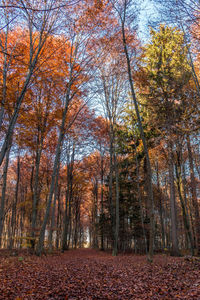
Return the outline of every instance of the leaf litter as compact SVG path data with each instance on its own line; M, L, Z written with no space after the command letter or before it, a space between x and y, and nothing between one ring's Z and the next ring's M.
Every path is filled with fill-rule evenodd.
M39 257L32 255L27 255L16 257L4 257L0 256L0 299L25 300L33 299L50 300L62 299L67 300L83 299L87 300L98 299L111 299L121 300L132 299L136 300L177 299L200 300L200 261L197 259L190 259L170 257L165 255L156 255L153 264L148 263L145 256L133 255L120 255L116 257L112 257L110 253L86 249L68 251L63 254L58 253ZM23 260L18 258L23 256Z

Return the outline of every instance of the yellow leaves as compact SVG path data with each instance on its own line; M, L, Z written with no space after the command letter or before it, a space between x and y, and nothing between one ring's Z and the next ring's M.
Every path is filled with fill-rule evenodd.
M143 145L142 140L139 140L139 144L137 148L137 152L139 153L143 152Z

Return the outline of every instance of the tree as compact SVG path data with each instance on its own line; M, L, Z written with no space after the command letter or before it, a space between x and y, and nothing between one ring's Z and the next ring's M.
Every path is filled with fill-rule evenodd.
M55 24L55 18L58 12L55 13L46 11L46 8L52 7L52 1L45 1L45 3L41 2L40 5L40 9L44 9L39 16L33 10L36 4L29 1L28 6L33 9L30 11L26 6L22 0L20 0L21 8L19 13L20 17L26 22L29 39L28 43L29 57L27 61L26 58L23 62L24 66L24 72L25 76L22 79L19 84L19 88L16 92L16 100L15 105L10 118L9 123L7 127L4 139L0 152L0 166L2 163L12 138L15 126L20 110L23 101L35 69L37 65L39 57L47 39L49 35L53 32ZM4 99L2 105L3 107L7 101L6 98L6 92L5 87L6 75L5 73L3 77L4 82L3 87ZM6 32L6 36L4 50L7 51L7 44L8 32ZM7 66L3 68L5 71L4 73L8 72ZM6 28L8 28L8 16L6 22ZM1 111L2 117L4 112L4 111L2 107ZM7 64L6 60L4 58L4 67L6 63ZM6 3L13 5L13 0L11 3ZM12 49L11 50L11 56L13 56Z
M122 1L110 1L112 4L116 14L118 18L118 25L120 29L122 37L122 42L124 51L125 59L126 57L127 71L128 79L130 86L131 97L133 102L137 117L138 125L143 145L146 158L147 165L148 179L148 194L149 198L150 216L150 239L149 250L148 261L152 261L153 256L154 230L154 204L153 195L152 180L152 176L151 165L149 157L148 149L144 132L138 104L135 91L134 86L132 71L131 59L129 49L128 36L130 21L132 22L136 15L134 13L130 15L129 14L131 10L134 11L135 7L131 7L137 3L131 0L124 0Z
M158 32L151 30L152 42L145 47L144 62L144 72L147 79L148 88L144 87L143 94L147 100L147 105L150 110L150 117L153 123L158 129L162 135L167 135L168 155L170 190L171 211L172 233L172 255L179 255L178 244L176 212L175 196L174 173L174 150L173 139L179 132L179 122L182 122L182 118L185 110L185 96L184 87L188 82L191 76L190 65L189 67L187 56L187 48L184 42L184 35L177 29L161 25Z

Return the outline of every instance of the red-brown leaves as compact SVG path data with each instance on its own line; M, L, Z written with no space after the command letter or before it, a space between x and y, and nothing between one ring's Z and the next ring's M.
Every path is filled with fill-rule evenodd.
M0 269L0 299L75 299L162 299L199 299L200 293L199 287L200 263L197 261L187 261L182 258L175 258L163 256L157 256L153 265L147 263L145 256L138 256L130 255L113 257L109 254L92 250L73 250L61 255L49 256L40 258L36 257L25 257L20 262L19 257L10 258L2 261Z

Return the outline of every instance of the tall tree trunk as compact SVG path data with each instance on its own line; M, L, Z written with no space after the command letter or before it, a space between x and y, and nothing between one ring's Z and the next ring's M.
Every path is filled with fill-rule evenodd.
M190 226L186 209L182 193L183 189L182 184L181 167L180 161L180 157L177 158L176 170L177 184L179 197L182 209L183 219L184 227L186 235L186 239L188 240L190 247L191 254L193 257L194 253L194 250L192 234L190 230ZM179 155L178 153L177 155Z
M196 241L197 255L200 255L200 221L199 206L197 196L196 185L196 181L194 173L194 165L193 160L191 147L189 135L187 137L188 159L189 159L190 174L191 188L192 199L192 202L194 210L195 222L196 237Z
M103 160L103 156L101 152L101 249L103 252L104 248L104 211L103 194L103 189L104 177Z
M31 248L34 249L35 245L35 236L36 224L38 207L39 199L39 193L38 189L39 181L39 173L40 163L42 151L42 147L40 148L38 144L38 148L36 153L35 170L35 175L33 179L34 182L33 187L33 205L32 209L31 226Z
M148 178L148 193L150 212L149 211L150 219L150 230L149 247L148 260L151 261L153 260L154 235L154 200L153 195L152 180L152 176L151 165L149 156L148 149L144 132L141 119L138 105L135 93L132 74L130 58L129 56L127 44L125 30L126 12L127 6L126 8L127 3L124 4L123 16L121 16L122 34L123 43L125 56L126 56L127 68L128 75L131 93L132 100L135 108L138 124L138 126L140 133L143 145L145 155L147 164Z
M57 226L56 233L56 249L60 248L59 247L60 238L61 228L61 216L60 201L60 194L61 188L59 184L58 189L57 205L57 213L56 228Z
M119 228L119 180L118 163L117 158L116 149L114 149L114 166L115 170L116 186L116 200L115 217L115 230L114 243L113 254L115 257L118 253L118 246Z
M14 240L16 228L16 211L18 200L19 183L20 181L20 157L18 153L17 166L17 178L15 192L15 197L14 202L12 206L12 210L11 225L11 236L9 244L9 249L12 249L13 247Z
M48 220L49 215L52 201L53 194L54 192L55 182L57 170L58 165L61 152L61 147L63 142L65 131L65 122L69 104L70 98L70 91L71 87L69 83L68 93L67 93L65 102L65 106L62 117L62 122L60 128L58 141L56 149L56 153L54 163L52 175L51 180L50 190L48 200L45 214L41 230L40 231L39 240L37 246L36 253L37 255L41 255L43 248L44 244L44 240L46 227Z
M6 193L7 183L7 174L8 170L9 160L11 145L9 145L8 151L7 151L5 163L3 171L3 181L2 192L1 199L0 216L0 246L1 248L2 240L2 236L4 224L5 212Z
M48 242L49 246L49 252L51 253L53 249L53 241L52 243L53 234L55 223L55 214L56 204L58 188L59 171L60 169L60 163L58 163L58 165L56 177L55 189L54 194L54 198L52 210L51 219L51 224L49 232L49 238Z
M114 222L114 218L113 201L113 129L111 123L110 125L110 147L109 151L110 157L110 164L109 169L110 167L109 176L109 209L111 224L111 236L112 246L113 248L114 240L115 231Z
M68 234L69 224L69 218L71 218L71 200L72 196L73 180L73 171L74 161L75 149L75 145L73 145L73 149L71 157L71 161L70 162L69 155L68 153L68 159L67 178L67 187L65 199L65 210L63 224L63 228L62 247L62 251L68 250L68 242L67 237L69 233Z
M80 214L80 204L79 206L80 201L79 197L77 197L75 206L75 217L74 224L75 222L74 227L74 249L78 248L77 247L78 241L78 237L79 225L80 225L79 221L80 217L79 218Z
M165 246L165 232L164 228L163 213L162 199L160 195L159 198L159 209L160 219L161 229L162 243L162 247L164 250ZM159 172L159 165L157 161L157 187L159 194L160 192L160 187Z
M97 249L98 248L97 231L97 214L98 198L98 179L96 178L94 178L93 191L93 208L92 217L93 221L92 219L93 227L93 248Z
M190 228L190 230L192 234L193 245L195 249L195 231L193 218L192 211L192 207L191 198L189 194L189 188L187 186L186 174L185 169L185 165L183 162L182 171L183 184L184 196L184 200L187 214L189 222Z
M170 192L170 203L171 221L171 228L172 244L171 255L174 256L178 256L180 255L178 246L178 242L177 223L176 202L175 188L174 181L174 169L173 156L172 147L172 143L170 140L168 148L169 152L169 174Z
M6 31L5 38L5 43L4 48L1 42L1 48L3 55L3 79L2 96L1 102L0 117L0 130L1 128L3 123L4 115L5 106L7 90L7 75L9 62L8 61L8 47L7 49L8 43L8 39L9 27L7 24L5 33ZM6 20L8 25L9 23L9 21L6 17Z

